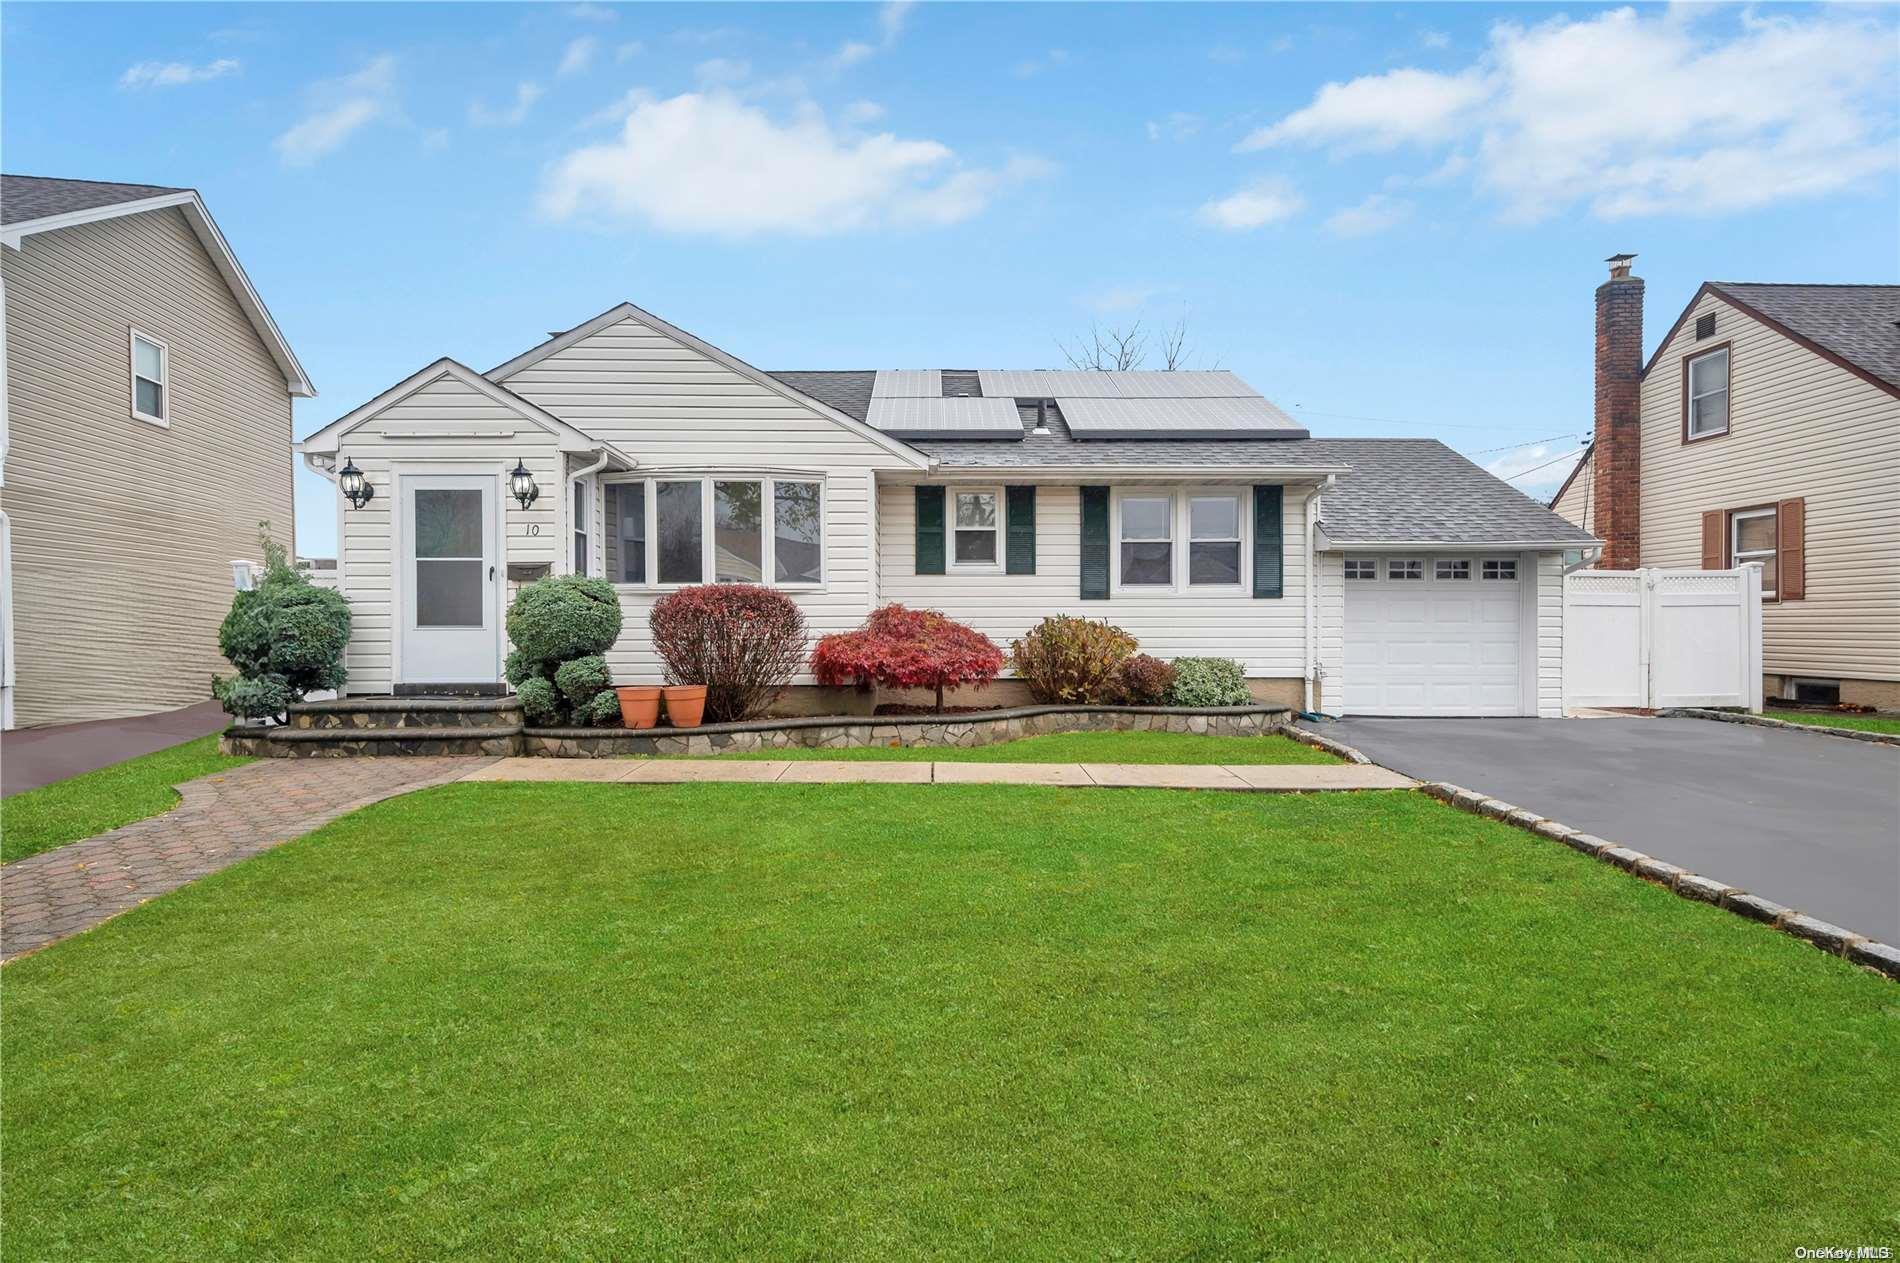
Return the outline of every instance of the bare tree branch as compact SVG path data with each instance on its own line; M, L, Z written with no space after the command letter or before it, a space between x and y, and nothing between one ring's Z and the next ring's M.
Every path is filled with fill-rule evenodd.
M1071 344L1058 340L1057 345L1072 369L1084 371L1129 371L1137 368L1146 360L1151 340L1138 320L1126 327L1111 326L1105 329L1099 322L1092 322L1086 336Z

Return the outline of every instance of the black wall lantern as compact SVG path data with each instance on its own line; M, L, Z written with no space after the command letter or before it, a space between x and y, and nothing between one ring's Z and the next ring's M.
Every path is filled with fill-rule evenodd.
M518 457L517 465L510 475L510 490L525 511L539 498L540 490L531 473Z
M360 469L346 457L344 466L338 471L337 478L339 488L354 508L360 509L374 497L374 489Z

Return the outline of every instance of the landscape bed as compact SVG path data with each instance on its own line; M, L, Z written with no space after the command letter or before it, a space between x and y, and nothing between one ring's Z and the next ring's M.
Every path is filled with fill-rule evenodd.
M1900 1016L1888 981L1542 840L1406 792L1291 797L938 786L625 786L459 784L379 804L6 968L8 1252L34 1258L776 1255L1205 1256L1789 1257L1798 1244L1888 1239L1900 1172L1890 1105L1900 1094Z

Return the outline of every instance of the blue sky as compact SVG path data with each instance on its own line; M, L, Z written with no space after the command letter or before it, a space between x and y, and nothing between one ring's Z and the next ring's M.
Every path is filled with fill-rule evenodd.
M9 172L192 186L200 190L322 392L296 406L300 437L445 353L482 370L624 298L766 368L1062 366L1058 344L1100 323L1189 321L1196 364L1231 367L1322 434L1434 435L1509 475L1572 451L1591 424L1592 292L1612 251L1638 251L1652 345L1703 279L1893 283L1900 275L1900 175L1896 174L1900 17L1883 8L1118 5L8 5L4 17L3 163ZM300 472L298 546L318 556L335 547L325 484ZM1546 495L1566 468L1561 460L1516 481Z

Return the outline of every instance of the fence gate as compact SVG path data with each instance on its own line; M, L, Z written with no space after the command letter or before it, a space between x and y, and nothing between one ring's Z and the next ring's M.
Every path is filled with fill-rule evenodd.
M1579 570L1564 579L1564 674L1566 707L1664 708L1682 706L1740 707L1759 712L1762 705L1760 567L1751 565L1725 571Z

